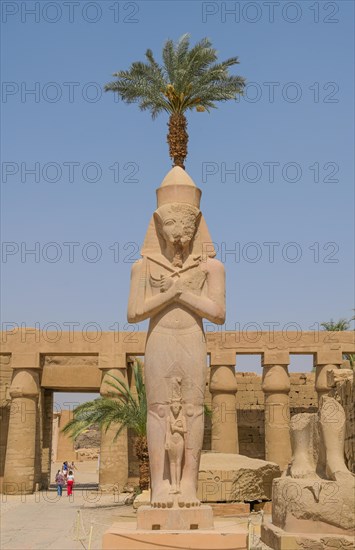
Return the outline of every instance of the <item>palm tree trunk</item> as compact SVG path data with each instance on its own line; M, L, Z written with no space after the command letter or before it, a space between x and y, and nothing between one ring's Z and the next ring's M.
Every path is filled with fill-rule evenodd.
M186 130L187 126L187 121L185 116L181 113L174 113L170 115L168 126L169 128L169 132L167 137L167 141L169 145L169 152L170 156L173 160L173 166L179 166L185 170L184 162L187 155L188 134Z
M150 481L150 475L149 456L148 451L147 440L145 436L137 436L135 443L135 450L139 463L139 486L141 491L149 489Z

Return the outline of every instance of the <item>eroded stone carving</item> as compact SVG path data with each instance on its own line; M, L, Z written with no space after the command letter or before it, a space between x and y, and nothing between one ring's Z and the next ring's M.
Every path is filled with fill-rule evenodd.
M345 414L341 405L332 397L326 395L321 398L319 412L312 414L302 413L294 416L290 422L293 457L285 476L273 482L273 524L289 532L312 532L317 533L352 534L355 526L354 511L354 475L347 469L344 458Z
M318 413L303 413L293 416L290 423L291 433L291 440L293 456L288 471L288 475L296 479L301 478L326 479L336 481L352 481L355 476L347 469L344 458L345 426L345 413L340 403L330 396L322 396Z
M98 356L78 355L46 355L44 358L43 366L49 365L60 366L98 366Z
M186 420L183 414L182 409L181 382L181 378L176 377L172 379L172 395L170 407L171 411L167 419L166 438L165 448L168 454L170 469L171 486L170 493L175 494L180 493L181 469L185 448Z
M318 461L320 438L317 415L316 413L300 413L292 417L290 421L291 440L292 452L292 460L287 474L294 478L318 478L316 472Z
M353 550L354 546L352 540L339 540L338 538L324 537L318 542L313 539L298 539L297 542L299 546L300 550Z
M215 252L204 220L199 208L200 192L184 170L175 166L168 174L157 192L158 207L151 220L141 253L143 258L133 265L128 310L128 321L134 323L150 318L150 322L145 351L145 375L148 409L147 435L151 470L151 504L156 507L196 506L200 504L196 494L199 462L204 430L203 409L206 369L206 345L202 317L222 325L225 317L225 295L224 266L214 258ZM179 378L180 405L171 403L171 386ZM170 448L165 452L166 443ZM181 455L181 474L179 463Z

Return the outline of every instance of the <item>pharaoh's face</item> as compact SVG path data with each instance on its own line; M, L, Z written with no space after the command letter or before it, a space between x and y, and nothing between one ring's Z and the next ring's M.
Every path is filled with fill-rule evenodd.
M160 230L165 242L175 245L184 247L190 243L194 236L196 229L196 225L199 213L198 208L183 204L169 204L161 207L157 210L160 220Z
M179 403L174 403L171 405L171 409L175 417L177 417L181 409L181 404Z

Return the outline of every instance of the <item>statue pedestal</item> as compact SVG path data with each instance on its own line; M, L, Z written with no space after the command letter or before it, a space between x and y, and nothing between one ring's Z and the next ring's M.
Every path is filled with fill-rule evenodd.
M221 520L213 523L213 516L211 507L203 505L194 509L186 508L155 509L148 506L143 506L138 509L137 526L133 522L116 523L104 534L102 546L103 550L148 550L178 550L195 549L203 550L207 548L211 550L245 550L247 546L247 520L241 524Z
M275 550L332 550L336 549L349 550L354 549L354 529L355 525L354 510L354 480L350 473L342 483L334 481L319 479L299 479L287 477L277 479L273 481L272 523L265 523L261 528L261 540Z
M141 506L137 513L137 529L148 530L181 531L185 531L203 529L214 529L213 518L213 512L211 507L207 505L202 505L194 508L153 508L150 506Z
M280 478L273 481L272 498L272 523L277 527L290 533L316 533L354 536L355 524L355 518L354 514L355 502L354 498L355 494L354 478L350 473L348 477L343 483L320 479L295 479L288 477Z
M346 550L353 550L354 546L354 537L346 535L306 533L302 532L294 533L287 532L280 528L270 523L266 523L261 526L261 541L275 550L333 550L337 549Z

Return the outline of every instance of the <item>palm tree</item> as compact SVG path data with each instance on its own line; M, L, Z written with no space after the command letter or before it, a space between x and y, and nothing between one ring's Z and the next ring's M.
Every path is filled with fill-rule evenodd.
M336 322L335 323L333 319L329 320L331 321L320 323L320 325L324 330L329 331L344 331L349 329L351 320L347 320L343 318L341 318Z
M148 62L133 62L129 70L122 70L112 75L118 79L105 85L105 91L114 91L127 103L138 102L141 110L150 110L153 120L160 113L164 111L169 114L169 132L167 138L170 156L173 160L173 166L179 166L185 168L184 163L187 153L187 145L188 141L186 112L195 109L199 112L204 112L216 107L215 102L236 99L238 94L242 94L245 82L243 77L229 74L229 67L239 63L237 57L233 57L221 62L217 62L217 54L209 39L204 38L189 50L190 43L189 34L184 34L175 45L172 40L168 40L164 45L162 53L163 65L159 65L149 48L145 55Z
M117 424L117 430L114 441L124 428L131 428L136 436L135 443L135 450L139 463L139 485L141 490L148 489L149 485L149 459L146 435L147 407L145 386L143 381L142 364L137 358L133 366L133 371L137 393L133 394L128 385L114 375L109 376L113 379L106 382L115 390L106 396L81 404L74 410L73 417L65 426L62 431L68 434L74 439L92 425L96 425L101 429L107 431L112 424Z
M326 331L345 331L350 329L351 322L355 320L355 316L347 320L347 319L343 318L339 319L336 323L332 318L329 322L324 322L319 325ZM347 354L343 354L343 359L348 360L352 369L355 369L355 354Z

